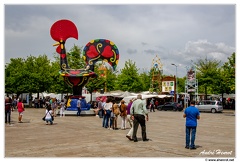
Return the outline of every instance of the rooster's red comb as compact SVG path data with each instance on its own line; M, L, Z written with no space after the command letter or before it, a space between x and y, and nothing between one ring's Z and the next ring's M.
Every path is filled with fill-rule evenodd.
M56 21L52 26L50 30L50 34L52 38L56 41L58 41L62 40L67 41L65 40L71 37L77 39L78 39L78 31L74 23L68 20L63 19L63 20Z

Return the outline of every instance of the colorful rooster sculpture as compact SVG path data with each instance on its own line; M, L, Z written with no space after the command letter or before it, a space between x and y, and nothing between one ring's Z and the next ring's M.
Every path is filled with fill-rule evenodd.
M86 63L86 68L82 69L71 69L68 64L66 51L65 46L66 40L69 38L73 38L78 39L78 31L74 23L69 20L64 19L55 22L52 26L50 30L50 34L53 39L58 42L53 46L58 46L55 51L60 54L60 65L61 69L59 73L63 76L66 83L73 88L73 96L82 96L82 88L89 80L91 78L97 77L97 75L94 71L94 66L97 61L104 61L109 63L113 68L114 71L118 63L119 57L119 52L117 46L112 42L108 40L104 39L96 39L89 42L85 47L83 51L83 57Z

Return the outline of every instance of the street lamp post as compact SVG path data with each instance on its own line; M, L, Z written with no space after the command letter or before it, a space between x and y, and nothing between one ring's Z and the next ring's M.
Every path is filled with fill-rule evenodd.
M174 65L176 68L176 101L178 104L178 92L177 87L178 89L177 80L177 65L172 63L171 65Z

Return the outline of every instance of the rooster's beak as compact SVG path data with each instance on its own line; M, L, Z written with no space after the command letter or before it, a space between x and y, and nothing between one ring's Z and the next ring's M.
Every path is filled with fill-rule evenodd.
M60 45L60 42L56 42L56 43L52 45L54 46L56 46Z

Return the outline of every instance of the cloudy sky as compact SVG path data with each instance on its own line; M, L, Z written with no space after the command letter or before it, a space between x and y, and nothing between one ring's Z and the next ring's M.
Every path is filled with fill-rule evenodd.
M52 60L56 48L51 45L56 42L50 37L50 29L53 23L61 19L68 19L76 24L78 31L79 39L68 39L66 43L67 51L75 44L83 48L90 40L100 38L108 39L114 42L118 47L120 54L118 69L124 68L125 61L132 60L141 71L150 69L154 58L158 55L163 65L163 73L167 75L176 75L176 67L171 63L178 65L178 77L182 77L186 75L186 66L191 66L191 63L201 59L216 59L226 63L228 57L236 50L236 5L230 4L131 4L53 4L40 4L36 5L32 4L23 4L19 5L11 4L4 4L4 43L5 63L9 62L11 58L25 58L30 55L37 56L45 54Z

